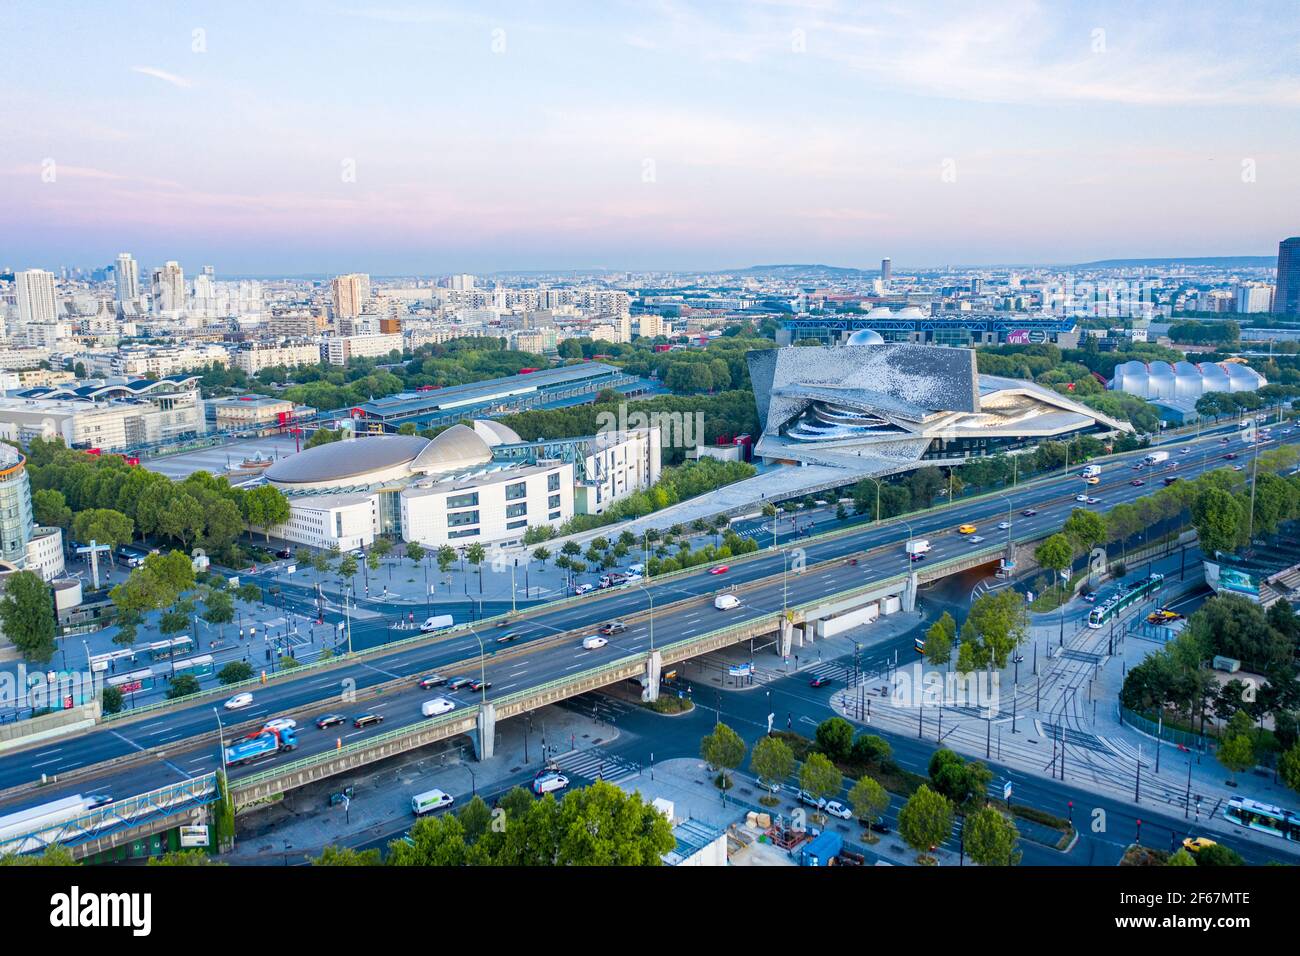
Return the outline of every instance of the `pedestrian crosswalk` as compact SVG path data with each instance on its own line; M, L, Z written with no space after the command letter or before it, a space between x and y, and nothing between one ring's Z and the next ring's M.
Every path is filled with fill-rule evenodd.
M639 775L641 769L635 763L609 753L600 747L583 750L574 751L555 757L554 762L566 775L581 777L591 781L599 779L614 783L619 783Z

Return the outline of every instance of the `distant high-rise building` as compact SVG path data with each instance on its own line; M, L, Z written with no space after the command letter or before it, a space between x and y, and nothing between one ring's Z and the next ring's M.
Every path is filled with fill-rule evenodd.
M119 303L138 301L140 293L138 264L129 253L120 253L117 258L115 265L115 300Z
M15 273L19 322L23 324L36 323L53 323L57 316L57 302L55 292L55 274L42 270L35 269Z
M449 277L449 288L460 291L471 290L475 288L475 276L468 274L459 274Z
M177 261L167 261L163 267L153 272L153 284L154 311L169 312L179 312L185 308L186 298L186 289L183 270Z
M881 264L881 278L883 282L887 283L890 281L892 273L892 262L890 258L883 258Z
M1273 291L1272 287L1265 283L1248 283L1236 286L1236 312L1241 313L1266 313L1270 311Z
M1277 264L1277 280L1273 303L1274 314L1300 315L1300 237L1291 237L1280 242Z
M370 279L368 274L353 273L336 277L331 283L332 301L335 319L353 319L361 314L370 298Z

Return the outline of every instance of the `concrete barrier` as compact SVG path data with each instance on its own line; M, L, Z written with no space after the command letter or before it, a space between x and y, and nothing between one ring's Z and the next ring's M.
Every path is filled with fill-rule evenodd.
M33 745L79 731L94 726L100 715L100 701L94 701L90 703L28 719L0 725L0 753Z

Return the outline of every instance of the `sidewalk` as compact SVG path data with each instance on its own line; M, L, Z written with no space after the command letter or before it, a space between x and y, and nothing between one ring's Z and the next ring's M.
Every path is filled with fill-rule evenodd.
M1219 830L1267 847L1274 838L1235 826L1221 818L1222 805L1233 796L1245 796L1271 803L1292 804L1296 797L1286 787L1254 774L1238 775L1239 787L1227 787L1228 772L1211 755L1180 751L1119 722L1117 699L1126 671L1161 646L1126 634L1129 623L1142 618L1167 597L1168 592L1129 610L1115 628L1089 629L1083 623L1092 606L1078 599L1065 605L1063 647L1059 612L1035 616L1029 640L1021 649L1023 661L991 676L979 672L969 684L956 680L951 668L923 668L921 664L871 675L835 696L833 708L854 723L928 739L977 759L993 759L1028 774L1069 780L1112 797L1155 807L1177 817L1187 807L1189 828ZM1156 561L1155 570L1177 575L1178 557L1172 556L1167 567ZM927 673L938 683L926 684Z

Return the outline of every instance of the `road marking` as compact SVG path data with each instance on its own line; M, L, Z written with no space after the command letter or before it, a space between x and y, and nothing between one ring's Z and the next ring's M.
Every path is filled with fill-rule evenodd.
M55 758L50 760L40 762L32 763L31 765L33 768L58 763L63 758L59 758Z
M137 750L142 751L146 749L145 747L131 739L126 737L119 732L113 730L109 732Z

